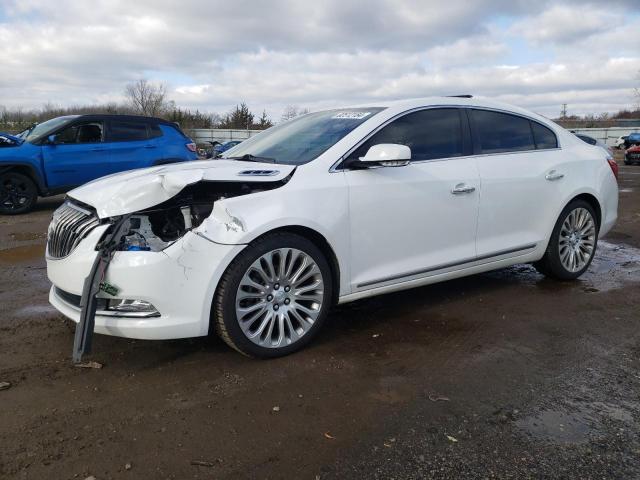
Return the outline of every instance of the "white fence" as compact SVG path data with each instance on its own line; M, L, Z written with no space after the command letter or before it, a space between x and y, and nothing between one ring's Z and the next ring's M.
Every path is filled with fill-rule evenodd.
M581 133L602 141L611 146L614 146L615 142L618 137L627 135L631 133L635 133L640 132L640 127L633 128L627 127L610 127L608 128L583 128L567 129L577 133Z
M245 140L256 134L261 132L261 130L246 130L218 129L193 129L186 132L198 145L204 144L208 142L217 141L221 143L233 140Z
M261 132L261 130L246 130L218 129L193 129L186 132L197 144L201 145L207 142L216 141L222 143L233 140L245 140L256 134ZM631 128L629 127L611 127L607 128L582 128L568 129L577 133L582 133L602 141L613 147L616 139L620 136L640 132L640 127Z

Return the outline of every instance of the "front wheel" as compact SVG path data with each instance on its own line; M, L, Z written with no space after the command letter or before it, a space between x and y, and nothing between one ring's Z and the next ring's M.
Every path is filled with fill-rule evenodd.
M30 211L36 203L38 194L37 188L34 182L28 176L15 172L6 172L0 176L0 214L21 214Z
M593 207L588 203L582 200L575 200L565 207L558 219L553 230L547 249L542 259L533 265L542 273L558 280L570 280L578 278L587 270L595 254L599 227Z
M298 235L287 233L274 233L257 240L251 244L229 265L220 282L215 296L212 315L212 324L220 337L231 347L246 355L254 357L269 358L286 355L302 348L318 333L330 307L333 287L330 267L321 250L311 241Z

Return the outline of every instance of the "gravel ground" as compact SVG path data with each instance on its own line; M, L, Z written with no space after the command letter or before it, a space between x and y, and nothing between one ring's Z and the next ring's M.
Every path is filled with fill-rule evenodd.
M0 218L0 478L64 479L69 478L270 478L274 479L377 478L640 478L640 167L621 167L620 220L604 241L590 270L579 282L552 282L525 265L336 307L317 341L301 353L271 361L248 360L214 338L155 342L96 336L91 359L104 364L102 369L75 369L70 362L74 326L47 305L48 284L43 256L46 226L61 197L40 201L37 211L25 216Z

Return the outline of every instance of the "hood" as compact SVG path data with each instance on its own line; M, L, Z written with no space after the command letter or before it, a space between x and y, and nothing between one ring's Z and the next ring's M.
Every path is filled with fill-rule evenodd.
M2 138L9 140L9 141L14 144L11 146L20 146L23 142L24 144L24 139L15 136L4 132L0 132L0 143L4 142L3 141Z
M120 173L104 177L86 184L68 193L70 197L95 208L99 218L106 218L135 212L155 206L175 196L186 186L200 182L277 182L284 179L293 172L296 166L231 160L211 160L174 164Z

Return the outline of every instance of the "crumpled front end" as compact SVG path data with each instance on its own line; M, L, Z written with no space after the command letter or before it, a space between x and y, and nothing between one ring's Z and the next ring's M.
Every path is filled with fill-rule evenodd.
M248 180L242 177L221 181L205 180L207 172L187 167L187 172L147 171L144 176L125 174L124 184L108 179L96 182L92 199L87 187L71 192L69 200L55 212L49 231L47 246L47 271L51 283L50 301L61 313L79 323L82 317L83 295L89 276L100 289L95 296L95 332L140 339L164 339L200 336L208 334L211 303L218 283L227 266L246 245L216 242L202 232L200 228L209 218L223 213L220 225L231 230L244 228L240 219L234 217L224 209L225 199L276 188L285 184L289 177L264 179L257 176ZM108 261L95 272L96 260L109 248ZM104 245L105 240L118 228L111 245Z

